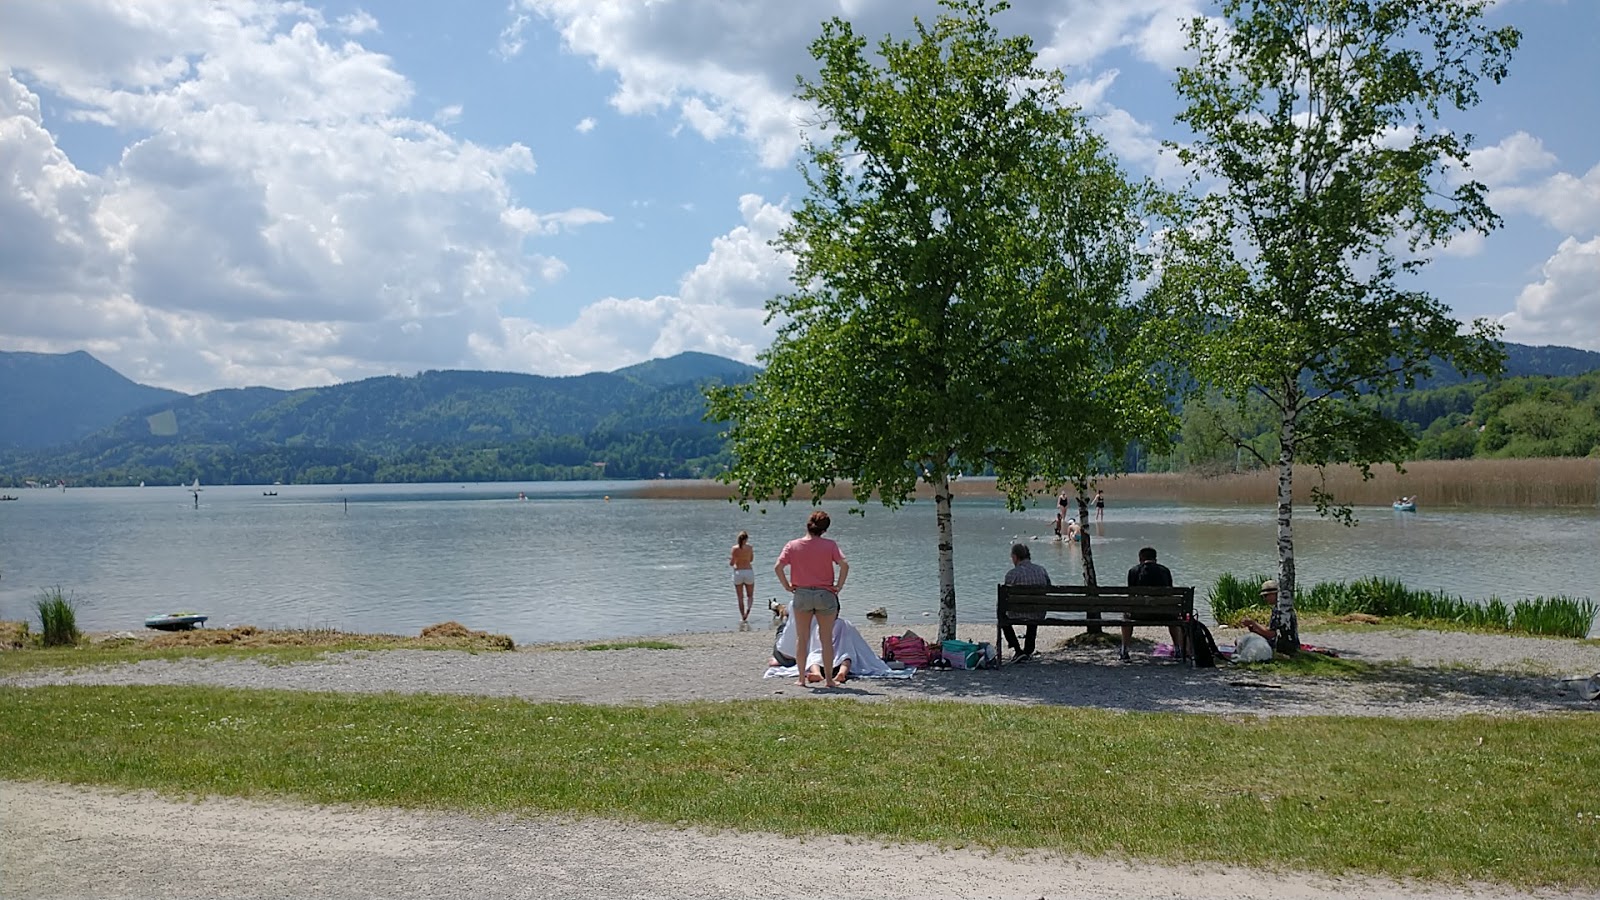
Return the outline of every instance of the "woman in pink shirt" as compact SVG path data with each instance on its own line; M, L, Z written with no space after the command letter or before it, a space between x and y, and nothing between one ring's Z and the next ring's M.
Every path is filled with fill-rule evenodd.
M818 627L822 666L826 687L836 687L834 663L833 624L839 613L838 595L844 586L849 569L848 563L835 542L823 536L831 524L831 518L823 510L815 510L807 519L805 537L788 542L778 556L774 571L783 589L794 594L790 609L797 644L795 658L802 661L806 658L813 619ZM807 674L802 669L796 684L808 686Z

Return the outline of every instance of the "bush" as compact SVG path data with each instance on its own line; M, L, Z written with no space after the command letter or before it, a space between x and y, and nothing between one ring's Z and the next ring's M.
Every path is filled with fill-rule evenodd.
M63 593L60 587L43 591L35 604L40 619L42 644L47 647L76 645L82 636L76 625L76 613L77 605L74 598Z
M1441 591L1413 590L1396 580L1371 576L1351 582L1323 582L1296 593L1295 604L1298 610L1337 616L1358 613L1380 617L1451 623L1475 628L1530 634L1585 638L1600 606L1588 599L1565 596L1540 597L1508 604L1497 596L1478 603ZM1259 576L1248 582L1228 572L1219 577L1210 598L1217 622L1235 623L1250 607L1258 605Z
M1266 580L1266 576L1249 576L1242 578L1231 573L1223 573L1217 580L1208 598L1216 622L1233 622L1246 611L1260 606L1260 585Z

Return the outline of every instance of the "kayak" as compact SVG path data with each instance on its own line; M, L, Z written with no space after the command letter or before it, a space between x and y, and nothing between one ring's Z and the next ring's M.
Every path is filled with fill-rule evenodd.
M149 617L143 622L146 628L169 631L189 630L204 623L208 617L204 615L189 613L173 613Z

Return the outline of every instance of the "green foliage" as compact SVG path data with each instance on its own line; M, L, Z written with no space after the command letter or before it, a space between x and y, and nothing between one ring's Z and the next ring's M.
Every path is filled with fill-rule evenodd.
M1189 361L1198 380L1238 404L1256 396L1271 406L1276 426L1276 456L1259 460L1280 470L1278 581L1293 596L1293 466L1401 462L1411 449L1411 435L1375 401L1428 377L1442 361L1464 374L1497 372L1502 360L1493 323L1479 322L1465 335L1445 305L1400 283L1426 263L1427 253L1463 231L1487 231L1498 224L1477 181L1451 186L1444 171L1465 164L1470 138L1436 123L1442 106L1474 106L1480 81L1500 81L1519 36L1513 28L1492 30L1483 24L1484 4L1468 0L1223 0L1221 23L1197 18L1189 31L1196 62L1179 70L1180 120L1194 135L1176 154L1209 189L1203 198L1173 204L1160 294L1191 327ZM1349 522L1349 511L1315 488L1311 493L1320 513L1333 509ZM1234 435L1238 447L1251 449L1242 433Z
M77 604L73 597L64 593L60 587L43 590L35 602L35 608L40 620L41 628L40 639L44 647L62 647L76 645L82 636L76 625Z
M1207 599L1213 612L1215 621L1228 623L1235 622L1245 611L1259 608L1261 603L1260 587L1267 577L1263 575L1251 575L1242 578L1231 573L1222 573L1214 584Z
M1585 638L1600 608L1590 599L1566 596L1542 597L1508 603L1496 596L1476 603L1446 592L1412 589L1395 579L1370 577L1350 582L1321 582L1296 596L1295 605L1300 612L1340 616L1358 613L1387 618L1400 618L1423 622L1447 623L1468 628L1515 633ZM1260 602L1255 593L1262 581L1255 575L1253 584L1227 572L1218 577L1209 599L1217 622L1236 622L1250 605Z
M831 19L811 48L821 76L800 86L799 98L819 110L820 122L805 146L807 194L778 243L797 258L793 292L771 300L767 309L784 323L752 385L711 392L711 415L726 422L735 463L726 477L744 499L789 499L805 483L816 501L835 481L850 480L857 502L904 503L921 481L934 486L940 550L940 636L954 636L955 604L948 480L961 472L992 471L1013 505L1021 506L1036 476L1062 483L1119 460L1133 438L1160 445L1173 430L1155 347L1143 340L1141 316L1122 302L1143 265L1136 252L1141 192L1127 182L1105 145L1065 103L1062 75L1037 69L1030 38L1002 38L989 19L1006 5L951 0L934 25L916 21L914 39L883 39L874 57L846 20Z

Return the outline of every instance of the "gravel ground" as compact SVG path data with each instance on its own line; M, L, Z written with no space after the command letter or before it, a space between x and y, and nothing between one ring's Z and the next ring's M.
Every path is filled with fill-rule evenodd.
M794 892L842 898L903 896L1228 898L1448 898L1577 897L1555 893L1522 894L1484 886L1442 886L1197 866L1178 867L1036 853L993 856L967 850L756 834L719 834L606 820L501 817L218 799L180 803L148 793L0 781L0 896L24 898L337 898L616 897L739 898ZM830 692L761 677L773 633L761 627L745 632L668 636L684 649L589 651L542 646L504 654L437 651L352 652L294 665L264 665L244 659L157 661L72 672L36 672L0 679L0 684L158 684L362 692L435 692L611 704L806 698L874 702L903 698L1219 714L1339 714L1420 717L1600 710L1557 676L1600 673L1600 643L1448 633L1377 630L1306 635L1354 660L1411 662L1359 679L1280 677L1268 670L1194 669L1139 653L1123 664L1112 649L1062 647L1053 629L1043 630L1041 659L995 671L922 671L910 680L858 680ZM864 634L873 645L894 628L867 626ZM992 630L972 626L962 637L992 641Z
M341 900L400 897L472 900L485 897L735 899L767 896L1029 898L1192 898L1196 900L1318 900L1325 897L1359 897L1371 900L1491 900L1578 895L1524 894L1482 886L1447 887L1195 865L1176 867L1037 853L1003 855L830 838L799 840L772 835L715 833L606 821L473 816L432 812L309 806L224 799L178 803L148 793L0 782L0 896L41 900L230 898L236 900L320 897Z
M922 671L909 680L859 679L832 691L798 688L788 680L761 678L773 634L761 627L744 632L667 636L684 649L589 651L541 647L506 653L427 651L348 652L294 665L268 665L241 657L160 661L71 672L36 672L0 679L0 685L119 684L197 685L353 692L427 692L518 697L534 700L616 704L648 704L680 701L821 698L882 702L898 697L984 703L1069 705L1111 709L1221 714L1292 715L1313 714L1424 717L1600 709L1558 676L1600 673L1600 643L1472 634L1381 630L1306 635L1307 641L1336 648L1344 657L1369 661L1408 661L1413 665L1389 668L1378 677L1354 679L1274 676L1270 670L1197 669L1137 652L1127 664L1117 660L1113 648L1058 648L1060 629L1042 629L1040 659L994 671ZM904 630L870 625L862 631L873 646L886 633ZM961 631L968 640L993 639L992 629L975 626ZM1230 632L1221 630L1217 640L1227 643Z

